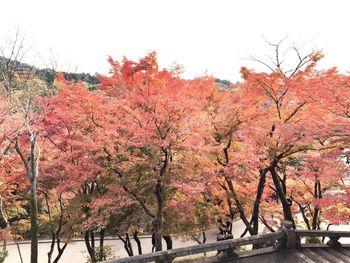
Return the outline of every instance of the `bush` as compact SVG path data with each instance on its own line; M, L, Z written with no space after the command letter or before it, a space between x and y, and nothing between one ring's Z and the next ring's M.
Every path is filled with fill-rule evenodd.
M320 239L321 238L315 237L306 237L305 239L305 243L308 244L320 244L322 243Z
M102 257L101 257L103 261L108 260L109 260L113 253L112 248L111 246L107 245L105 246L103 246L102 253ZM95 247L95 254L97 261L100 257L100 247ZM88 255L87 263L91 263L92 262L89 256Z
M0 263L4 263L6 256L7 258L8 252L5 250L1 250L0 253Z

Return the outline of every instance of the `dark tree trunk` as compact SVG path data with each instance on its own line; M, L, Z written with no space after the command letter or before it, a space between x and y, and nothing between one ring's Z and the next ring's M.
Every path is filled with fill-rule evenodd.
M95 238L93 230L90 230L91 240L91 247L95 252Z
M54 231L52 234L50 249L48 253L47 252L48 256L48 263L51 263L53 251L54 251L55 241L56 237Z
M165 240L167 248L167 250L173 249L172 239L170 235L165 235L167 236L163 236L164 241Z
M61 249L58 244L58 254L53 262L54 263L58 263L58 262L63 254L63 253L66 248L68 243L65 243L63 247ZM59 242L58 243L59 245Z
M251 235L257 235L259 231L259 221L260 205L265 186L267 169L260 169L259 172L259 181L258 185L257 192L253 208L251 221L252 225L252 230ZM256 249L261 248L261 244L254 244L252 249Z
M206 238L206 234L203 230L202 234L203 238L202 240L202 244L205 244L207 240Z
M99 248L99 261L107 260L106 259L104 255L104 241L105 233L105 229L102 229L100 232Z
M240 217L243 222L251 235L253 235L251 224L248 220L245 214L244 208L243 207L239 200L235 190L233 186L233 184L231 180L228 176L225 175L224 177L227 184L229 188L233 198L235 202L240 215Z
M153 221L154 240L155 242L155 251L162 251L162 229L163 209L163 200L162 185L160 180L157 180L157 182L155 192L157 203L157 209L155 217Z
M259 226L259 216L261 199L263 194L265 185L267 169L260 169L259 171L259 175L260 174L258 187L256 197L253 208L251 221L253 226L252 229L252 235L257 235L259 230L258 228Z
M134 256L132 245L130 239L130 237L128 233L126 233L126 237L127 245L129 249L131 256Z
M132 247L130 240L129 235L127 232L126 235L125 239L120 236L118 236L121 241L123 242L124 246L124 247L126 251L129 256L134 256L134 255Z
M295 227L295 223L293 219L291 209L290 202L288 202L286 198L286 194L283 190L279 177L276 171L274 166L273 166L269 169L272 176L273 181L279 198L281 201L283 209L284 217L284 219L292 222L294 229Z
M313 216L312 219L312 230L317 230L319 226L318 222L319 212L320 210L318 204L315 205ZM321 184L320 183L316 175L316 182L314 186L314 194L315 198L320 199L322 198Z
M138 249L138 254L141 255L142 255L142 246L139 238L138 237L138 231L135 231L133 235L133 237L137 245Z
M95 250L93 249L91 244L90 243L90 230L86 230L88 231L85 231L85 235L84 240L85 238L85 244L91 260L93 263L97 262L96 256L95 254Z

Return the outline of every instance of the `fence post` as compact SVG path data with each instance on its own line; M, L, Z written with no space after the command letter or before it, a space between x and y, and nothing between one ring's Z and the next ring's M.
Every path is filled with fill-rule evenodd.
M286 237L284 247L288 249L293 249L297 247L300 243L300 238L297 236L292 222L287 220L283 222L282 227L282 231L284 231L286 235Z
M340 237L341 236L330 236L329 239L330 239L326 244L331 247L334 248L338 248L342 247L341 243L338 241Z

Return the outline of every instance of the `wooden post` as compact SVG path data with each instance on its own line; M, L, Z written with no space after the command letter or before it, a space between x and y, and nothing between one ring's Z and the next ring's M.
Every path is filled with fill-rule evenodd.
M294 227L293 228L293 223L290 221L284 221L282 225L282 232L283 230L286 234L286 239L285 248L290 249L294 249L297 245L297 239Z
M327 243L327 245L331 247L332 248L338 248L342 247L341 243L338 241L340 237L341 236L330 236L329 239L330 239Z

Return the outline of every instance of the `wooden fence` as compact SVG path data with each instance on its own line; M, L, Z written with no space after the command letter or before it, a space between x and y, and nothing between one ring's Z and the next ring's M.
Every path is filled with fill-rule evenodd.
M165 263L172 262L175 258L187 256L214 251L231 251L235 248L241 246L265 243L267 242L271 242L275 243L275 249L292 249L301 245L300 241L302 237L329 237L330 240L326 244L334 248L342 246L341 245L338 240L342 237L350 237L350 231L327 231L305 230L296 230L292 228L291 222L285 221L281 229L278 231L271 233L235 239L219 241L217 242L191 246L141 255L109 261L104 261L104 263L131 263L160 262Z

